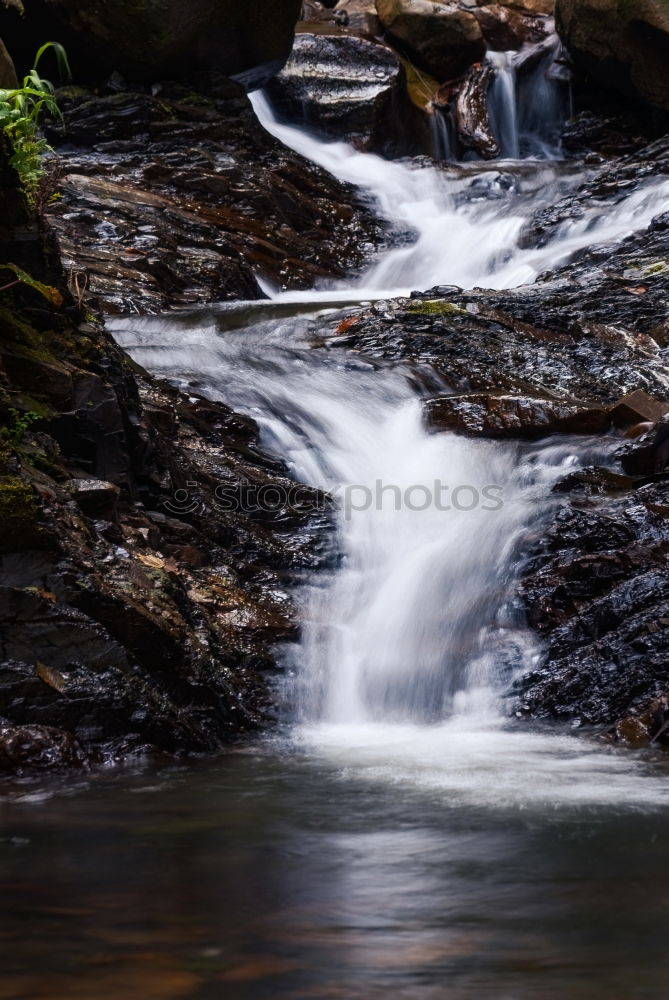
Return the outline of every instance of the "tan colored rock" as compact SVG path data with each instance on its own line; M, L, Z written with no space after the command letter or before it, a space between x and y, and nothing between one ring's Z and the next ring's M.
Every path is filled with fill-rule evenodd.
M669 3L664 0L557 0L556 13L558 31L580 68L604 85L640 99L643 103L669 110Z
M498 0L499 5L534 16L538 15L549 16L554 14L555 10L555 0ZM478 0L478 5L483 7L489 0Z
M430 0L376 0L376 8L383 26L388 33L401 54L441 82L460 76L474 63L480 60L485 52L485 44L479 24L474 14L459 7L456 2L437 3Z

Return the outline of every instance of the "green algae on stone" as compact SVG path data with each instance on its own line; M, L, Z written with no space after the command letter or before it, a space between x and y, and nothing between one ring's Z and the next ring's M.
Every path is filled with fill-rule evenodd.
M13 538L20 539L27 529L31 529L35 524L39 510L35 495L31 487L18 477L14 476L0 477L0 545L4 545Z
M413 303L407 308L409 313L421 315L439 315L443 316L467 313L465 309L451 302L440 300L424 300Z

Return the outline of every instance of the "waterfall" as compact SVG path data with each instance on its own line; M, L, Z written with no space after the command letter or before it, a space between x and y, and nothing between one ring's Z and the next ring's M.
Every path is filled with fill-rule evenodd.
M432 157L438 162L451 160L455 158L456 141L452 122L449 115L440 107L434 106L429 117L430 123Z
M278 123L266 98L257 92L251 96L257 116L265 128L285 144L340 179L356 185L387 220L414 233L413 242L383 254L359 278L333 284L317 291L283 293L264 284L270 297L293 301L377 299L441 285L507 288L534 281L540 273L569 259L576 251L594 244L604 244L646 227L663 209L669 196L669 178L651 180L615 202L589 206L580 217L563 222L543 247L524 247L522 235L530 219L542 207L553 203L583 178L581 166L542 161L518 163L516 170L494 164L472 164L444 169L438 167L417 169L411 164L383 160L375 155L362 153L343 142L325 143L294 127Z
M530 280L582 247L613 240L647 225L669 196L669 179L651 181L603 207L588 207L580 218L563 222L542 248L524 248L521 233L534 212L580 181L580 167L548 162L421 168L360 153L344 143L323 143L290 126L277 124L264 97L252 96L259 119L278 139L343 180L357 185L387 219L414 232L413 242L382 254L361 276L314 291L290 294L267 288L276 303L226 305L171 318L116 320L113 332L142 365L250 414L260 425L263 446L287 462L295 478L323 489L340 500L332 566L313 575L300 591L303 634L291 660L287 694L297 742L366 776L442 789L475 802L524 801L540 796L574 802L621 795L612 788L619 768L614 758L562 736L513 730L504 711L504 696L513 677L536 661L540 651L516 609L513 594L529 536L540 529L552 506L551 486L575 466L605 463L612 441L562 438L533 445L493 444L425 430L421 401L408 371L376 369L364 360L320 346L339 320L325 309L337 301L379 298L437 284L506 287ZM499 95L501 109L511 109L510 91ZM500 57L510 85L512 70Z
M288 699L303 723L432 722L462 714L500 718L499 697L515 671L528 667L538 651L513 608L511 598L527 532L548 513L551 484L573 466L580 451L588 463L607 451L608 444L568 440L550 447L493 443L427 431L415 386L402 369L380 372L308 345L328 316L259 319L227 336L218 335L233 307L216 314L115 321L114 335L146 368L192 385L253 416L261 424L264 446L287 461L295 477L332 494L338 501L335 567L315 575L302 594L303 640L297 652L297 682Z
M546 511L535 502L545 498L548 468L519 466L516 448L472 441L449 434L431 435L423 427L420 404L409 384L392 377L365 379L364 391L359 379L343 372L332 378L327 392L312 401L318 409L318 440L309 442L322 457L325 475L318 484L340 496L339 537L341 565L325 584L315 587L305 609L306 631L300 654L299 701L303 720L342 723L439 721L458 712L496 712L500 688L509 678L500 677L500 663L513 662L516 668L529 665L537 649L507 605L519 563L519 549L528 526ZM568 461L572 450L565 447L561 460Z
M559 160L561 156L559 133L569 111L570 96L565 83L552 75L552 69L561 49L558 37L553 34L530 50L487 52L486 62L494 68L495 77L488 93L488 111L493 132L500 146L502 158L515 159L521 158L550 161Z
M516 74L514 62L515 52L491 52L487 54L486 59L495 68L495 77L488 93L488 110L492 128L503 158L519 159L520 155L520 146L517 105Z
M331 492L340 500L333 566L315 572L299 591L303 637L290 658L285 697L292 745L334 761L351 776L437 790L451 799L496 806L506 803L647 800L656 792L637 785L631 794L627 765L595 747L563 735L515 729L509 722L504 699L513 678L536 662L540 649L514 606L513 591L529 535L539 530L552 507L551 485L574 468L603 462L614 441L565 438L521 447L426 432L414 383L402 370L376 370L360 358L312 346L314 337L333 326L331 314L255 318L245 305L246 327L241 327L234 303L178 316L116 319L110 324L115 336L142 366L250 414L261 426L263 446L285 460L296 478ZM269 307L255 305L261 317Z

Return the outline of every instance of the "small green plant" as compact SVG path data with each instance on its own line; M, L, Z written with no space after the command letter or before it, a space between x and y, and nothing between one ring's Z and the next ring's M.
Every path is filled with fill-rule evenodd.
M20 284L31 288L43 297L51 305L55 308L60 308L63 304L63 296L56 288L39 281L27 272L12 263L0 264L0 272L8 271L14 275L13 279L0 285L0 292L5 292Z
M13 90L0 90L0 128L9 141L12 150L11 163L17 172L30 200L35 202L40 182L44 174L43 161L44 154L51 151L49 145L39 133L39 122L44 114L63 119L57 103L53 84L39 75L38 68L42 58L49 50L54 52L61 76L71 77L70 68L65 50L59 43L48 42L37 51L32 70L24 78L22 86Z
M13 408L9 410L9 424L6 430L6 435L9 442L14 448L19 447L22 442L26 432L28 431L32 424L41 419L40 414L34 411L21 412Z

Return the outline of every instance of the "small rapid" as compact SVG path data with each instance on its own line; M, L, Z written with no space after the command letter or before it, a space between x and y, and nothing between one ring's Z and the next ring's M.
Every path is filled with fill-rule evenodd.
M587 245L604 244L647 226L669 195L669 178L651 181L558 225L544 246L525 246L523 235L531 216L580 183L584 167L543 159L438 167L385 161L341 143L325 143L292 126L279 124L263 94L251 96L260 122L283 143L361 191L387 220L414 236L374 260L363 275L311 291L284 293L266 286L270 302L228 304L179 316L112 321L116 337L144 367L250 414L261 428L263 447L286 461L294 477L332 495L339 502L332 565L312 576L299 593L303 636L290 655L283 695L291 745L361 781L375 780L438 794L454 804L494 807L611 805L648 806L669 799L645 761L563 731L521 726L510 716L508 696L516 678L538 662L543 650L525 623L515 594L531 540L544 530L554 506L553 484L578 466L606 464L615 441L605 438L561 438L530 445L494 444L426 430L422 400L408 367L378 368L359 357L326 347L340 316L331 309L335 303L381 298L439 285L510 287L531 281ZM497 88L490 97L504 151L515 155L519 130L530 126L516 116L517 85L511 60L497 54Z
M343 142L326 143L297 128L277 122L266 96L258 92L250 96L260 123L280 141L340 179L358 187L382 216L395 226L414 235L409 240L373 261L362 275L309 292L282 292L261 280L262 287L271 298L282 301L374 299L398 296L440 285L502 289L533 282L543 271L556 268L585 247L610 243L647 227L655 216L664 210L669 199L669 177L641 183L636 190L608 202L595 204L556 226L554 233L541 247L524 245L523 236L529 221L541 209L557 202L584 179L584 169L582 165L545 160L500 160L493 163L440 167L385 160L373 154L362 153Z
M232 304L179 316L112 320L113 334L140 364L190 390L220 399L259 422L262 446L286 461L295 478L326 491L339 500L331 568L315 572L298 592L303 637L291 653L282 697L292 747L342 768L352 779L389 782L446 796L450 802L514 808L531 803L651 805L658 803L658 786L641 761L563 732L516 726L507 700L515 678L538 662L542 649L526 625L515 599L515 587L531 541L547 522L556 501L550 490L555 481L580 466L605 463L614 441L604 438L563 438L523 446L475 441L451 434L430 434L424 427L420 394L407 369L378 370L364 360L313 344L336 324L336 312L267 317L267 306Z

